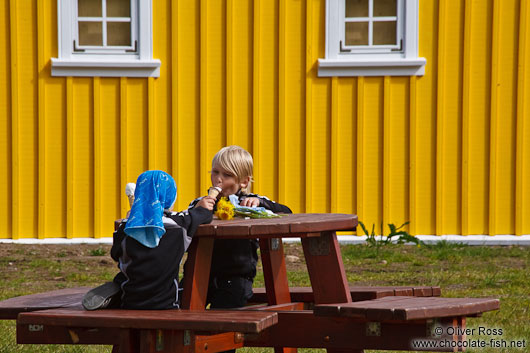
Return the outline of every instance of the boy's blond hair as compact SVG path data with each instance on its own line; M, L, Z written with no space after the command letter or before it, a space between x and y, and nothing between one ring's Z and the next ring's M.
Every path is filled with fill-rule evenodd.
M242 188L242 193L249 193L253 175L253 159L249 152L237 145L232 145L224 147L216 153L212 161L212 168L217 162L224 169L228 171L234 175L238 183L244 178L249 177L250 181L246 188Z

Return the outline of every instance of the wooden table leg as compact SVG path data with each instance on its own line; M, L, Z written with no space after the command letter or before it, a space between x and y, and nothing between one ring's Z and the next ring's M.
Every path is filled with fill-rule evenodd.
M188 256L184 272L184 287L181 309L201 310L205 310L207 295L210 270L214 239L205 237L197 237L193 239L188 250Z
M344 303L352 301L348 283L345 272L337 237L335 232L323 232L320 237L303 237L301 240L313 291L315 304Z
M314 295L314 300L315 304L343 303L352 301L343 263L338 240L335 232L323 232L320 237L302 237L301 241L303 246L304 253ZM327 349L328 353L362 353L364 350L340 349Z
M283 245L281 238L274 238L270 239L260 239L260 249L263 268L265 285L268 302L269 305L276 305L291 302L284 256Z
M281 238L273 238L269 239L259 239L264 276L265 286L269 305L275 305L291 302L286 269L283 247L283 243ZM297 349L296 348L274 347L275 353L296 353Z
M120 333L120 341L119 345L114 345L113 348L112 353L139 353L140 345L140 341L139 337L140 331L135 329L123 329Z
M464 345L462 344L466 341L467 337L467 336L465 332L466 328L466 317L458 317L454 319L453 324L454 327L456 332L458 332L457 338L458 342L462 345L458 347L458 351L465 351Z
M137 350L134 352L143 353L188 353L192 351L192 334L188 331L162 330L140 330L138 335L139 341Z

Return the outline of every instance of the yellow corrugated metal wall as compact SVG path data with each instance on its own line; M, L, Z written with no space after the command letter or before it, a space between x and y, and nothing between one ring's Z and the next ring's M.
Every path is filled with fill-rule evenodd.
M160 78L59 78L50 76L50 57L57 57L56 0L3 0L0 6L0 211L0 238L110 237L114 219L125 215L128 203L123 193L124 185L146 169L162 169L174 174L179 190L177 207L181 209L208 188L210 160L219 148L228 144L239 144L255 155L255 191L289 205L296 212L354 212L367 224L411 222L409 228L412 234L530 234L530 5L528 0L474 0L420 1L420 55L428 59L424 77L317 78L317 59L324 56L325 0L233 0L153 1L154 57L162 60Z

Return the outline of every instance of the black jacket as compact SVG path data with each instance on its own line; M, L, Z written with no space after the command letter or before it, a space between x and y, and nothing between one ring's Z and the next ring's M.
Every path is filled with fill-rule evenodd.
M257 251L259 246L257 239L216 239L214 243L211 266L210 278L226 278L236 276L254 278L256 274L256 267L258 258ZM259 206L270 210L276 213L293 213L287 206L274 202L266 197L255 194L247 194L237 193L240 202L247 197L256 197L260 199ZM203 197L196 199L189 204L189 210L194 209L195 206Z
M148 248L124 233L126 221L120 225L113 237L113 245L111 249L111 257L117 262L121 272L115 277L114 281L121 285L122 291L121 307L129 309L169 309L178 307L178 271L184 253L191 242L191 238L200 224L212 222L212 212L202 207L178 213L165 213L164 224L166 231L158 246L154 248Z

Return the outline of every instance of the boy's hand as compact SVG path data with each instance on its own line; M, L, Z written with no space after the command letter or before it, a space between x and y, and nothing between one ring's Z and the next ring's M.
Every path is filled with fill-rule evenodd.
M248 197L244 199L240 202L241 207L242 206L249 207L258 207L260 203L260 202L259 198L253 197Z
M210 196L205 196L197 203L195 207L199 207L199 206L207 209L211 211L213 211L216 201L216 199Z

